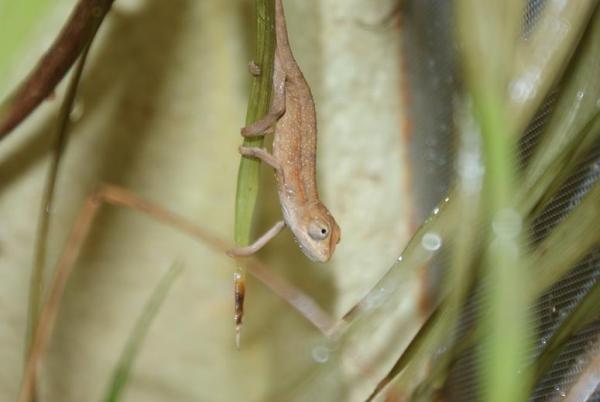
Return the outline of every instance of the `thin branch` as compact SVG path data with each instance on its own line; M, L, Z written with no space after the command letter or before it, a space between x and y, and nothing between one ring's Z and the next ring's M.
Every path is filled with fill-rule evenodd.
M113 185L103 185L87 198L79 214L56 267L48 298L43 308L38 325L34 334L18 401L23 402L31 402L34 394L35 378L40 361L46 349L57 316L58 310L66 285L83 245L89 234L91 227L101 205L105 203L139 211L162 223L177 229L224 255L232 246L225 241L183 218L166 210L159 206L144 200L128 190ZM238 259L240 264L248 268L249 272L287 302L327 336L333 327L333 322L314 300L281 278L277 278L261 262L254 258Z
M0 139L2 139L23 121L45 99L52 94L55 88L78 58L95 34L114 0L80 0L58 36L47 52L42 57L31 73L27 77L0 106Z
M273 64L275 49L275 30L274 26L275 14L275 4L273 0L255 0L256 24L256 43L254 64L259 66L261 73L253 77L247 110L246 125L250 124L258 120L269 111L271 100ZM237 246L245 246L251 243L251 232L255 209L257 203L260 180L260 161L256 159L242 156L240 162L238 174L235 207L235 213L234 240ZM241 267L234 275L236 342L239 346L240 333L243 320L243 304L245 296L245 272ZM263 138L248 138L243 141L244 146L258 147L262 146Z
M65 249L58 263L54 278L48 299L42 310L39 322L35 330L24 372L24 376L18 402L31 402L35 394L35 384L37 370L41 356L45 350L57 315L58 309L67 280L70 276L73 265L79 253L84 240L88 236L91 225L100 205L97 194L93 194L86 201L74 226Z

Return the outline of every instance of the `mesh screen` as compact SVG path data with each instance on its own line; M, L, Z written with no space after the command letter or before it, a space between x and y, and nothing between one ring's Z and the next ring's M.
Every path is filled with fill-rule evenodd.
M418 218L423 218L444 195L451 179L453 134L451 129L452 125L453 100L460 87L455 71L455 45L453 41L452 2L445 0L412 0L405 3L403 23L411 110L412 128L413 179L417 202L421 209L417 211ZM600 277L600 248L581 261L532 307L532 325L536 330L536 341L530 352L531 360L543 351L547 341ZM539 242L578 204L587 192L600 178L600 143L581 160L578 169L562 186L555 196L535 219L531 229L531 242ZM562 352L539 383L531 396L530 401L553 401L561 398L581 369L593 347L597 347L600 336L600 320L589 325L570 339ZM470 350L461 356L452 368L445 394L449 401L478 401L477 363L474 351ZM550 94L519 141L521 167L526 165L550 116L560 90L555 90ZM544 8L545 0L529 0L524 10L523 36L529 35ZM464 331L476 321L480 297L473 297L465 308L460 331ZM599 387L589 401L600 401ZM435 157L442 157L441 162L431 163Z

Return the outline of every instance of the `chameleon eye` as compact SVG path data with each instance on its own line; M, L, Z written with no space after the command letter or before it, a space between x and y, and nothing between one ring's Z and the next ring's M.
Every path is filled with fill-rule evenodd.
M322 240L326 238L329 234L330 230L328 224L319 219L315 219L309 223L308 228L308 233L311 238L315 240Z

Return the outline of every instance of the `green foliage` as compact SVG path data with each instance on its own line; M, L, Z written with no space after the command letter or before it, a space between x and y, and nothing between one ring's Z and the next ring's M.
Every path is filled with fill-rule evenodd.
M415 318L394 314L413 290L407 286L426 271L443 246L447 259L444 282L438 302L428 307L414 337L393 364L375 355L370 363L375 373L391 367L371 397L376 399L381 393L399 391L415 400L429 400L446 383L449 370L459 354L474 346L480 352L479 371L484 387L482 397L487 401L524 401L534 385L560 351L566 339L598 316L599 286L595 286L566 320L550 341L547 350L521 375L515 375L521 370L530 339L527 313L529 305L599 243L600 186L596 185L576 208L539 244L529 247L525 241L527 225L550 201L600 135L599 85L600 13L592 13L592 2L583 1L560 10L549 9L529 42L520 38L521 10L519 0L500 3L461 0L456 2L457 37L461 40L461 64L466 90L456 109L457 153L457 177L451 192L409 241L401 257L327 339L322 339L329 358L301 380L293 400L316 400L324 388L330 386L345 361L361 343L370 342L374 330L390 324L399 328ZM273 0L256 0L256 50L254 59L263 72L252 80L245 124L258 120L270 109L271 81L275 44ZM115 370L104 401L118 401L150 326L181 267L175 265L162 279L136 323ZM43 0L0 1L0 89L7 67L48 2ZM566 71L555 112L528 166L521 172L516 170L517 137L555 81ZM235 210L235 243L241 246L250 243L252 224L259 191L260 161L242 156L239 169ZM459 339L447 335L455 332L463 305L471 290L483 298L483 321ZM553 22L560 17L572 28L566 36L552 30ZM396 350L397 337L381 341L391 354ZM529 85L530 96L523 97L514 85ZM533 82L522 81L533 68L540 74ZM243 140L245 146L262 146L262 139ZM344 385L351 390L353 383L350 377ZM548 56L544 65L540 65L541 54ZM436 364L423 376L433 360Z
M246 124L250 124L258 120L268 112L270 105L272 86L272 77L275 46L274 17L274 0L256 0L256 11L257 21L255 61L261 68L261 75L252 78L252 83L247 111ZM238 175L235 211L235 243L242 246L250 243L253 218L258 195L260 176L260 161L254 158L242 157L240 163ZM261 147L264 139L260 138L244 139L243 146Z
M20 48L25 45L29 34L35 26L36 22L43 12L47 10L51 2L47 0L0 0L0 19L2 22L0 25L0 91L4 88L5 82L5 75L12 58L16 56Z
M148 300L136 322L112 375L112 379L108 387L103 401L108 402L116 402L120 400L124 388L131 374L132 366L142 347L151 325L166 297L174 281L183 270L183 266L176 262L164 275Z

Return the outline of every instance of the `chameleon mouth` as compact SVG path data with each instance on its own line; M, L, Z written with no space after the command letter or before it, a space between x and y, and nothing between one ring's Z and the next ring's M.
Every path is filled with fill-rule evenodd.
M332 230L332 232L330 242L330 253L332 254L335 249L336 245L340 242L341 238L341 231L338 225L334 221L334 230Z
M303 246L298 242L299 247L306 257L313 262L322 263L328 262L332 255L333 250L331 247L327 250L324 250L316 248L308 247L308 248Z

